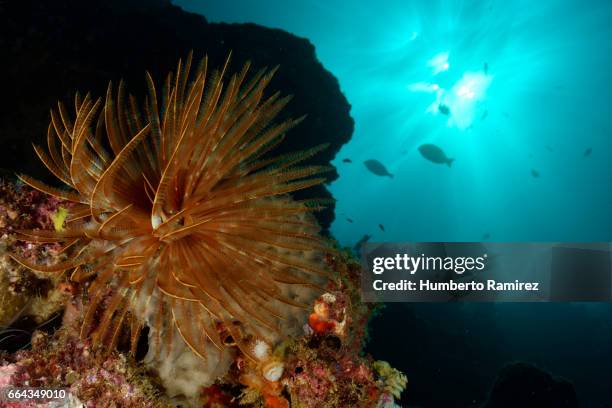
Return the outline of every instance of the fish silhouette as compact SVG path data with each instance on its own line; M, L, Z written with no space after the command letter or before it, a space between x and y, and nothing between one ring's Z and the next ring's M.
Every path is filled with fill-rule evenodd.
M346 221L350 223L353 223L353 220L350 218L346 217Z
M348 158L346 158L342 160L342 162L347 163L352 163L352 160Z
M540 175L539 171L533 169L532 168L531 173L534 178L539 178L540 176Z
M451 168L452 162L456 159L452 158L448 158L444 152L441 148L435 145L431 144L422 144L418 149L422 156L426 159L434 163L441 164L446 164Z
M443 104L439 104L438 108L439 112L445 115L450 115L450 109L447 105Z
M385 166L377 160L372 159L364 161L364 164L369 171L374 174L378 176L387 176L393 178L393 174L389 173Z
M384 232L385 230L384 226L381 224L379 224L379 228Z
M371 235L365 234L354 246L353 248L356 253L359 254L361 253L361 250L363 246L364 245L368 242L371 237Z
M587 148L589 149L586 149L583 155L585 157L586 157L590 156L592 152L592 148Z

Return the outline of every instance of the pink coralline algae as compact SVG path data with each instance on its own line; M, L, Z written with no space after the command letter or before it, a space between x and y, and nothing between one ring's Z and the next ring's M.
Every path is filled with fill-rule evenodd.
M169 407L144 375L123 354L115 353L105 358L91 350L88 345L63 329L53 336L48 336L39 332L35 334L31 350L24 350L0 359L0 387L28 387L61 388L88 408L109 407Z
M377 380L376 373L371 369L371 360L360 357L344 347L337 337L331 337L327 336L319 338L315 335L309 339L305 339L293 345L293 352L288 362L288 375L283 381L291 397L292 406L305 408L326 407L376 407L384 389Z
M0 178L0 239L6 242L7 248L16 251L22 256L34 262L38 262L57 256L61 247L58 243L36 244L15 240L13 234L19 230L34 229L51 230L55 228L54 220L60 209L69 210L74 204L44 194L18 182L12 183Z
M17 365L15 364L7 364L9 365L1 366L0 369L0 387L5 387L10 385L12 380L12 378L15 373L17 369Z

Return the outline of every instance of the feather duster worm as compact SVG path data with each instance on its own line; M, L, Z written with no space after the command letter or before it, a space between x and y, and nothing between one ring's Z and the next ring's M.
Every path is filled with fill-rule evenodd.
M252 339L265 339L280 331L287 306L307 308L283 287L320 287L330 272L322 258L333 251L321 236L312 212L322 207L319 201L296 201L287 194L323 182L319 175L329 169L322 166L295 167L299 162L317 153L325 146L272 158L267 155L301 119L272 122L290 98L263 94L275 71L261 70L248 79L249 63L227 80L229 56L222 68L208 75L206 56L191 76L192 55L183 63L179 61L176 75L168 75L161 99L151 77L147 72L148 96L141 107L120 82L116 96L111 83L104 100L76 94L74 120L62 103L51 114L46 150L35 145L35 152L48 169L71 189L56 189L23 175L20 180L41 191L75 203L61 231L19 230L20 239L36 242L61 242L70 257L56 265L36 265L13 254L14 260L31 269L48 273L70 271L73 282L90 282L87 291L89 300L80 334L96 345L115 346L124 327L130 327L133 350L144 323L152 327L153 340L169 348L178 334L197 356L205 358L210 344L222 349L231 343L252 358Z

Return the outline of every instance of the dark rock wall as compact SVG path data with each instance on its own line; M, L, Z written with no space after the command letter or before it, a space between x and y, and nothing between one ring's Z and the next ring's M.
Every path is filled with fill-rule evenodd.
M483 408L578 408L579 404L573 385L565 379L557 378L546 372L530 364L517 362L506 366L502 368L493 386L488 403Z
M76 91L91 92L95 96L103 96L109 80L126 79L129 92L137 96L144 95L144 71L149 70L158 82L164 79L167 72L175 69L178 58L185 57L191 49L197 58L207 53L213 66L222 64L230 49L233 53L232 68L237 71L246 60L252 60L254 68L281 66L268 90L294 95L294 99L282 115L296 117L307 113L307 119L288 134L286 141L277 149L277 153L312 147L321 143L331 143L330 147L308 163L327 164L352 135L353 121L349 115L350 106L340 90L337 80L316 59L314 48L310 42L280 30L270 29L251 24L209 24L204 17L186 12L164 0L148 2L142 0L124 1L90 1L62 0L50 1L10 0L0 2L0 49L2 53L0 72L2 94L0 100L0 167L29 174L47 180L51 180L31 150L31 142L43 143L49 119L49 110L59 100L70 104ZM299 197L332 197L326 188L322 186L298 193ZM323 227L327 228L333 219L333 206L318 215ZM338 177L335 171L327 175L330 181Z

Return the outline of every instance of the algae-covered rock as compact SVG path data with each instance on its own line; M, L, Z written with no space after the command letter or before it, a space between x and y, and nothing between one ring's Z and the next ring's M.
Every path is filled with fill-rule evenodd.
M11 261L6 252L6 246L0 241L0 327L5 327L10 326L15 317L20 315L20 311L27 307L28 301L28 297L20 294L12 290L12 284L11 280L16 274L16 266Z
M65 255L58 250L57 244L42 244L38 245L18 240L16 234L18 230L37 229L53 229L55 216L61 208L67 208L71 205L45 195L9 178L0 178L0 327L8 326L21 317L28 316L37 324L41 324L63 309L68 297L60 284L66 277L49 274L37 274L20 265L9 257L9 252L17 253L30 260L42 263L52 263L60 261Z
M92 350L87 343L80 340L74 326L69 324L51 336L38 332L33 335L31 350L23 350L11 355L0 357L0 378L2 382L0 386L53 388L66 390L68 396L61 402L66 406L109 407L142 408L169 408L173 406L151 379L134 360L119 352L104 354Z

